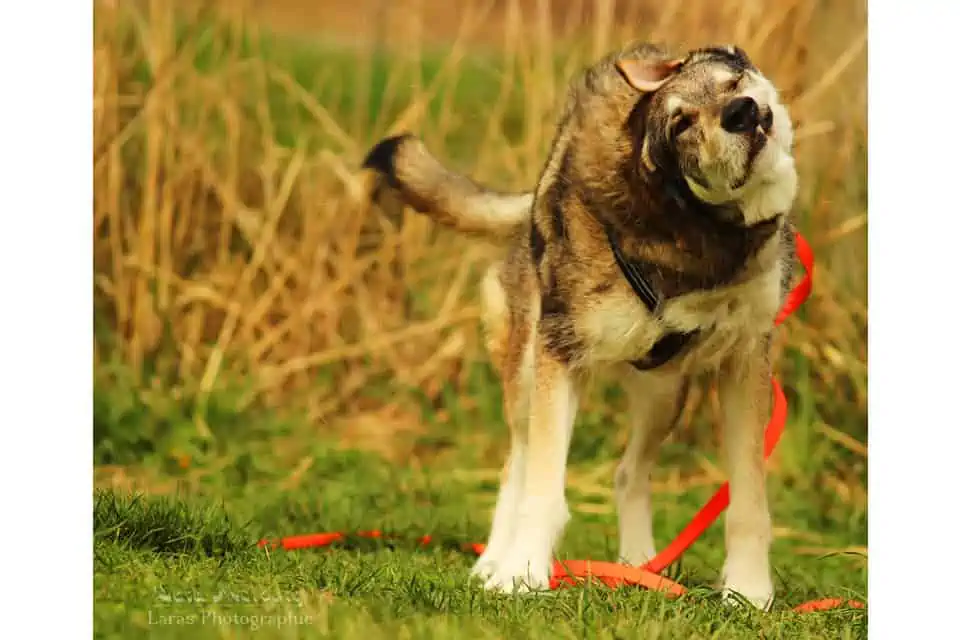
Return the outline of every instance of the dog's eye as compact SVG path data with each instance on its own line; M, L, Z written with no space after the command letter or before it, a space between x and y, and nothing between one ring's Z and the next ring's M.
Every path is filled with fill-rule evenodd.
M672 127L672 134L674 138L678 137L687 130L688 130L693 123L692 119L689 115L681 114L675 117Z

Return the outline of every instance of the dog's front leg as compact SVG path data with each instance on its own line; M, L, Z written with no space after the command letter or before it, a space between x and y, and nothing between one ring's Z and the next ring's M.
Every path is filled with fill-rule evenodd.
M724 435L730 490L730 503L726 518L726 559L723 572L724 596L729 600L731 592L736 592L760 609L769 609L774 595L769 558L772 531L766 492L763 454L764 440L764 426L769 415L771 393L768 359L765 341L763 345L724 368L719 381L720 398L724 411Z
M569 516L565 498L565 467L578 401L575 381L567 366L556 360L535 337L534 375L530 397L526 455L523 471L523 494L520 501L512 547L502 558L495 573L486 583L485 588L504 591L548 589L554 550Z

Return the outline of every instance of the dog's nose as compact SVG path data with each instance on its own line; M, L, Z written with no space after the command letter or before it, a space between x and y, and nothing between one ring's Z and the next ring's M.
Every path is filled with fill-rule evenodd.
M731 133L741 133L755 130L759 123L760 113L759 106L752 97L739 97L730 101L723 109L721 116L721 125L723 129Z

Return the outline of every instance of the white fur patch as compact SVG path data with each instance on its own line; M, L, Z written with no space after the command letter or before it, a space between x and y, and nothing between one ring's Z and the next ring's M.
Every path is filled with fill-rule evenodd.
M665 103L665 109L668 114L672 115L681 110L684 105L686 104L684 100L678 96L674 95L667 96Z
M773 116L773 127L767 143L756 159L751 178L741 191L740 202L746 224L753 224L790 210L796 197L798 186L798 177L792 152L793 138L793 126L786 108L780 103L776 88L762 75L750 73L750 83L743 94L754 98L759 104L769 106Z
M734 79L735 75L727 69L716 69L713 73L713 78L714 82L718 85L725 85Z
M745 599L756 608L766 611L771 607L774 597L774 589L767 563L759 563L751 559L729 556L725 562L723 573L724 577L723 598L725 602L732 604L738 602L730 596L734 593Z
M503 265L498 262L488 268L482 280L481 289L482 312L483 328L495 339L503 329L507 320L507 314L508 310L506 294L500 281L500 273Z
M501 557L494 572L484 585L489 590L508 592L521 592L543 590L549 587L554 547L569 517L569 510L562 499L537 499L525 498L518 516L516 531L512 542Z
M491 530L485 550L472 569L472 574L486 580L495 574L510 548L517 533L518 514L523 494L523 478L527 454L525 446L515 444L511 450L506 473L500 488L494 513Z
M792 208L798 189L798 178L793 157L781 150L773 148L761 153L756 162L755 177L745 187L740 202L744 220L748 225L766 220L778 214L787 212Z

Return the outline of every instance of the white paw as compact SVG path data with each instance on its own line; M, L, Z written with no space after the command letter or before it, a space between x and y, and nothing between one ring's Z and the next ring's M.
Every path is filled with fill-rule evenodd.
M496 573L499 562L498 558L486 550L479 558L471 569L470 576L479 578L485 581L492 577Z
M725 603L735 605L745 601L761 611L769 611L772 605L774 597L774 590L768 557L766 553L759 553L757 547L749 549L729 552L722 571L723 597Z
M620 563L635 567L644 565L656 556L656 549L652 546L644 546L638 549L622 547L617 559Z
M513 593L522 594L533 592L548 591L550 586L549 574L545 572L537 572L527 571L515 572L505 571L501 569L492 575L484 584L484 589L509 594Z
M723 602L729 606L739 606L745 601L749 603L755 608L765 612L769 611L772 606L774 598L774 588L769 577L764 578L759 577L749 582L735 582L729 579L725 581L723 592Z
M484 589L509 593L524 593L534 591L549 591L553 550L569 516L563 497L559 499L537 499L525 501L520 510L516 528L517 534L508 546L502 547L493 564L495 569L487 579Z
M550 586L550 568L548 563L540 562L533 562L519 554L512 554L513 557L509 557L497 564L496 569L483 585L486 590L507 593L524 593L549 590Z

